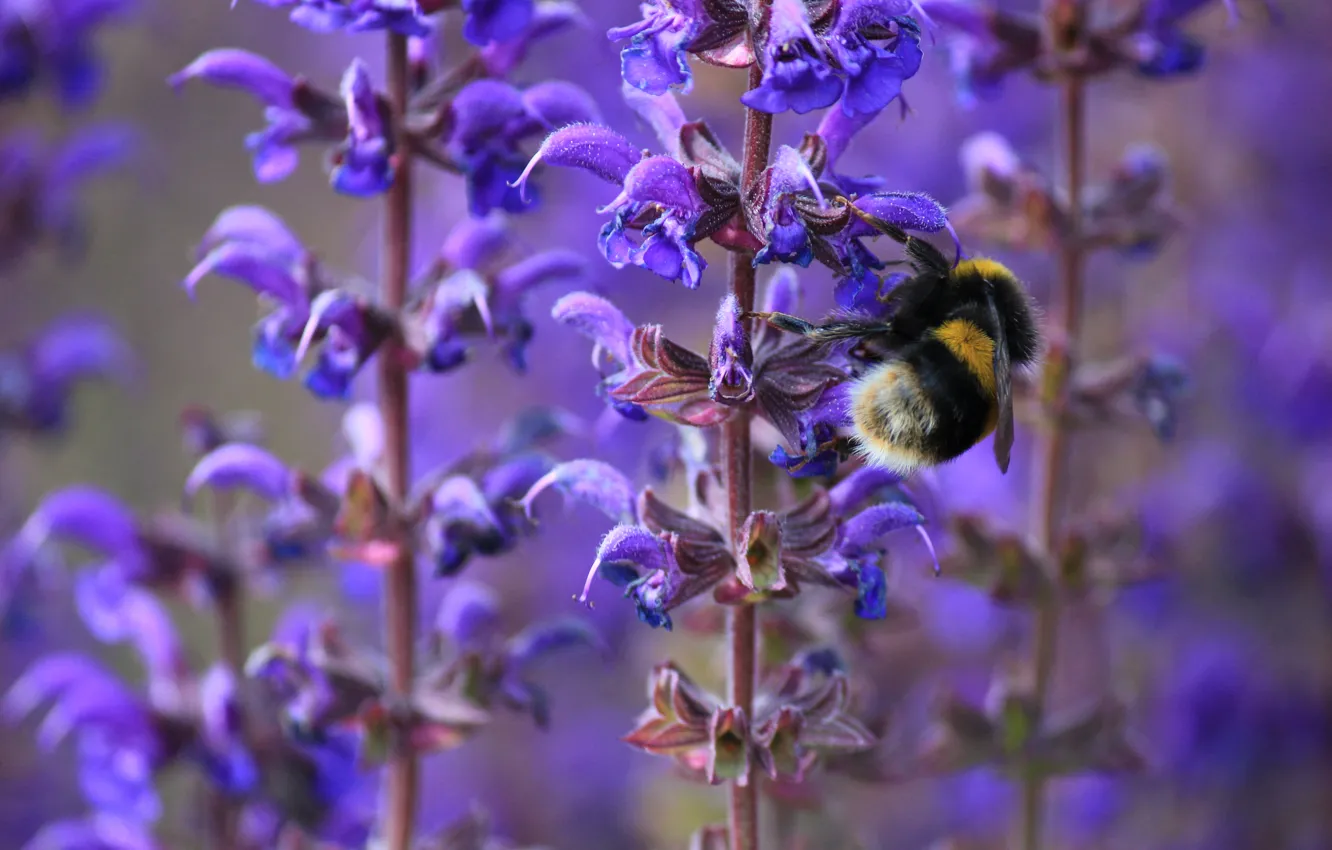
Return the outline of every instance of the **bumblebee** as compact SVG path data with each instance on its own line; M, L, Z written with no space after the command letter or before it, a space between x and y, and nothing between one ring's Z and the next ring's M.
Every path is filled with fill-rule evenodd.
M1011 374L1014 368L1032 365L1040 355L1041 341L1032 302L1018 278L1004 265L989 259L966 259L954 265L936 247L878 219L869 223L904 246L913 275L893 288L888 295L889 319L872 321L854 316L841 316L819 325L782 313L752 313L780 330L800 334L812 342L830 345L853 341L852 355L870 364L854 382L851 393L856 449L870 463L905 474L954 459L993 432L995 457L1000 470L1007 473L1014 433Z

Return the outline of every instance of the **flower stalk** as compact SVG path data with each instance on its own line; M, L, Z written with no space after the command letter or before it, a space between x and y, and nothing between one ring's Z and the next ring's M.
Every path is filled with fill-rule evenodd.
M1080 329L1085 250L1080 236L1085 178L1085 79L1074 71L1062 81L1060 92L1060 148L1063 153L1067 203L1067 230L1059 245L1059 278L1048 330L1052 345L1046 361L1043 388L1046 428L1038 435L1033 466L1032 522L1034 536L1046 553L1056 551L1060 507L1063 503L1070 434L1062 409L1073 364L1073 351ZM1033 652L1034 685L1033 702L1039 727L1049 689L1058 640L1059 596L1057 586L1053 584L1037 605ZM1045 778L1037 771L1028 771L1023 779L1018 824L1020 849L1037 850L1042 846ZM1067 4L1052 3L1047 20L1057 39L1076 40L1079 27L1068 18Z
M722 437L730 537L737 548L741 529L752 508L751 413L742 406L736 416L724 425ZM753 717L753 702L757 672L757 609L753 604L731 607L728 625L729 656L728 689L732 705L743 711L746 717ZM728 819L731 850L758 850L758 781L752 779L745 784L731 783ZM771 145L772 115L747 107L742 160L742 185L747 189L753 185L768 163ZM742 313L753 311L755 299L755 271L752 252L733 252L728 259L728 292L734 296ZM762 80L762 70L755 64L749 70L749 90L758 88Z
M410 70L407 37L390 32L387 52L388 94L399 147L394 179L386 195L381 267L382 307L391 312L401 311L406 301L411 251L411 221L412 201L411 144L403 128L410 91ZM386 585L384 619L385 638L391 666L391 692L402 699L410 692L414 674L415 631L417 608L414 551L405 544L385 574ZM384 449L389 499L397 505L405 504L410 484L408 410L408 372L403 360L391 349L379 357L379 406L384 428ZM418 762L410 747L396 747L387 768L383 836L387 850L409 850L412 844L418 793Z

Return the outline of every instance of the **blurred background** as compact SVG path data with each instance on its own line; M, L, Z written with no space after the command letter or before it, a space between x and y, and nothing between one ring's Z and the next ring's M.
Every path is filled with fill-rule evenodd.
M1138 261L1107 253L1091 264L1083 355L1092 360L1133 352L1167 353L1185 363L1193 386L1171 442L1129 424L1078 435L1071 492L1081 506L1139 504L1171 575L1123 592L1103 607L1066 616L1059 673L1072 689L1102 687L1124 695L1152 767L1142 778L1058 781L1051 809L1052 846L1072 848L1332 848L1332 298L1325 206L1332 195L1332 125L1323 113L1332 84L1332 6L1320 0L1282 0L1284 22L1274 26L1241 1L1245 21L1234 26L1219 3L1188 28L1210 47L1204 71L1163 85L1119 76L1094 85L1089 106L1090 175L1106 175L1130 145L1146 141L1165 152L1183 228L1155 255ZM373 36L312 36L261 4L143 2L135 19L100 36L109 87L94 116L131 122L140 138L133 169L94 183L85 196L91 236L85 261L68 266L45 254L3 273L0 345L20 345L34 329L72 307L101 310L123 330L141 365L131 390L96 385L77 392L67 433L50 439L13 436L0 445L0 518L15 529L45 491L83 481L107 488L143 512L174 506L193 459L182 450L178 416L188 404L261 412L272 450L295 466L317 471L341 452L340 408L250 367L248 329L258 317L251 292L207 281L194 302L179 287L200 236L223 207L252 202L273 208L330 266L373 272L378 205L332 194L315 154L285 183L257 186L240 140L260 122L249 98L200 86L176 96L164 80L209 47L244 46L331 87L352 55L364 56L379 77L381 40ZM641 709L647 669L670 656L707 676L720 671L703 641L646 629L610 600L588 614L615 649L607 667L581 655L553 663L539 676L552 692L552 729L539 733L524 717L504 719L463 748L430 761L422 817L443 824L479 801L517 844L567 848L682 847L695 826L724 818L723 792L678 781L665 764L619 743ZM1049 176L1056 172L1054 92L1021 77L997 101L959 107L945 51L926 40L925 67L907 86L909 118L888 111L854 142L839 171L883 174L891 188L927 192L949 204L967 192L959 151L965 139L986 129L1003 133L1025 161ZM885 629L862 671L907 738L941 681L974 681L1022 621L975 588L929 575L927 554L908 542L895 557L901 592L920 607L919 625ZM497 359L412 385L417 469L456 457L530 403L556 403L592 421L602 410L583 342L545 318L560 289L537 294L530 374L514 379ZM946 840L963 847L1002 847L1016 798L998 775L982 770L939 779L868 783L829 779L823 815L805 814L810 847L921 848ZM640 270L613 271L596 253L596 212L614 193L581 172L548 175L544 209L514 224L525 244L584 250L593 273L588 288L610 295L634 321L663 322L672 338L705 350L726 261L714 250L701 292L691 293ZM579 613L572 601L606 524L595 512L572 508L512 555L475 562L466 574L500 589L506 623ZM637 16L628 0L585 0L589 28L542 42L514 80L569 79L588 88L612 124L647 146L652 138L620 102L617 49L600 34ZM0 726L0 847L20 847L43 822L83 811L70 759L37 756L28 726ZM982 510L1019 529L1026 520L1022 429L1012 474L1002 481L986 457L968 457L938 474L940 512ZM0 648L0 687L43 651L88 650L133 673L131 654L96 646L54 594ZM313 596L374 628L374 577L332 568L293 577L259 604L246 636L255 643L290 599ZM706 118L738 149L740 74L702 67L685 112ZM421 263L466 210L458 180L431 176L417 198ZM648 448L670 433L663 424L623 425L610 446L571 436L561 454L610 458L642 480ZM167 780L163 847L202 847L191 825L192 779ZM72 121L37 101L0 110L4 129L35 123L58 133ZM1002 253L1044 302L1055 267L1049 255ZM213 632L180 606L178 623L197 659L214 655ZM810 314L832 303L827 272L803 271ZM794 144L811 123L789 115L777 119L777 139ZM446 38L445 61L463 48Z

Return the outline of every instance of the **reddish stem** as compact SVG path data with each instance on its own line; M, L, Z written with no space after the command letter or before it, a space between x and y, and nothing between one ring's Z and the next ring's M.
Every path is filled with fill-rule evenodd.
M742 407L723 427L722 451L731 538L737 547L740 530L752 509L751 442L751 413ZM729 697L732 704L744 711L746 718L752 722L754 695L757 672L757 608L751 604L730 608L728 628L730 659L728 674ZM728 815L731 850L758 850L758 779L751 776L746 784L731 783ZM772 116L747 108L744 141L742 183L745 190L753 186L768 163L771 144ZM728 289L736 298L741 311L753 311L755 299L755 275L752 252L734 252L729 255ZM749 88L757 88L761 84L762 72L756 65L749 69Z
M381 279L381 307L394 314L402 309L406 300L411 256L412 150L404 129L410 91L410 74L406 36L389 34L387 51L388 95L396 123L395 135L399 145L395 177L386 197ZM416 582L414 556L410 545L404 545L400 555L386 572L384 628L391 669L391 687L394 697L405 698L410 693L413 682L416 614ZM379 408L384 425L388 496L399 507L406 501L409 483L408 373L392 342L379 356ZM388 765L383 837L385 850L411 850L418 794L418 763L413 753L407 747L395 747Z
M1081 236L1085 149L1085 84L1076 74L1063 81L1061 94L1062 144L1065 157L1068 229L1060 246L1060 285L1050 327L1051 351L1047 360L1043 394L1047 411L1046 426L1036 446L1033 481L1032 510L1033 534L1047 552L1054 552L1057 544L1059 510L1065 497L1063 491L1068 455L1069 432L1061 409L1073 363L1073 348L1079 336L1085 257ZM1059 607L1057 589L1052 588L1037 606L1034 645L1034 703L1040 728L1056 653ZM1044 778L1031 772L1024 778L1019 823L1020 849L1039 850L1042 844Z

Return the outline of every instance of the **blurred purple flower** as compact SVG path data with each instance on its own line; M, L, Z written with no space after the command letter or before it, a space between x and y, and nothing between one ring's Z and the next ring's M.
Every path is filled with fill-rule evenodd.
M198 249L199 262L181 284L192 296L200 281L210 274L218 274L243 283L276 307L256 325L252 355L255 366L281 379L292 377L309 348L318 343L318 357L303 379L306 386L316 397L341 399L347 395L351 381L392 330L392 322L364 298L336 286L344 282L325 272L278 217L259 207L234 207L220 213Z
M526 371L526 350L535 329L525 310L529 295L537 288L548 284L580 282L586 275L586 264L580 254L562 248L515 257L515 239L502 215L492 212L488 217L463 219L449 234L429 277L436 280L420 284L424 295L412 311L412 321L419 330L420 367L435 374L449 371L466 363L472 349L468 337L485 336L498 343L510 366L520 373Z
M534 0L462 0L462 8L466 16L462 30L465 39L473 44L482 46L521 37L533 19L534 11Z
M153 838L150 831L139 824L104 812L100 812L83 819L55 821L45 826L24 846L22 850L161 850L161 846Z
M538 0L533 6L531 17L522 31L510 37L487 44L478 53L489 74L497 78L504 78L523 61L530 47L537 42L573 26L585 26L588 20L576 5L566 0Z
M257 0L260 4L276 8L291 8L290 19L295 23L314 32L325 33L340 31L360 32L386 29L402 35L421 37L428 35L433 28L427 15L441 5L431 0Z
M528 160L519 147L530 138L565 126L600 121L600 115L595 103L582 88L563 81L546 81L521 90L501 80L485 79L469 83L453 99L450 106L450 128L447 138L449 150L467 178L469 209L474 216L483 216L495 209L515 213L531 209L531 203L526 194L523 164Z
M314 142L337 143L347 138L350 122L346 105L337 97L317 89L304 80L292 77L267 59L245 50L225 48L207 51L167 81L178 91L188 80L199 79L214 85L246 91L265 107L266 128L248 135L244 144L252 152L255 177L261 184L283 180L295 170L299 159L297 145ZM346 78L360 91L366 86L354 63ZM367 116L361 115L357 135L368 132ZM363 95L352 104L362 110Z
M47 146L37 132L20 131L0 139L0 270L16 264L31 250L52 241L65 257L78 257L86 247L87 235L79 204L80 192L85 182L102 172L119 167L129 161L135 138L134 133L125 126L97 125L75 132L61 143Z
M334 189L343 194L362 197L382 193L392 185L394 173L393 142L387 131L392 119L386 104L374 90L365 64L358 59L349 66L340 85L349 120L349 134L345 145L333 154L331 179Z
M109 379L124 383L133 376L135 365L133 354L119 332L104 319L96 315L72 313L51 322L21 349L0 353L0 427L42 434L62 432L66 425L69 399L76 384L92 379Z
M63 105L70 108L86 107L101 90L101 71L92 43L93 37L100 28L124 15L131 6L130 0L33 0L25 3L7 3L0 7L0 99L28 96L38 81L47 76L53 78Z

